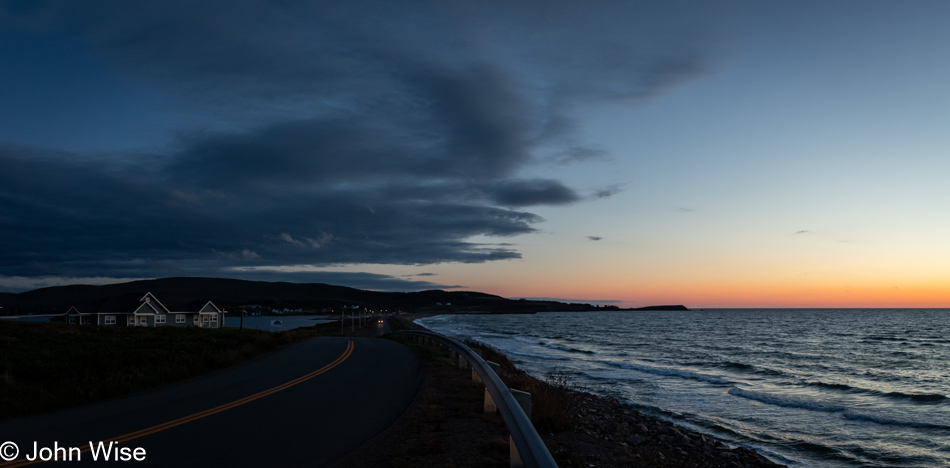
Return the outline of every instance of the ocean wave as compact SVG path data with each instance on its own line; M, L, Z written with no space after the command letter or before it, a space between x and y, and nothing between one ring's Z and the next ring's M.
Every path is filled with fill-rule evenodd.
M724 361L717 364L718 366L726 368L730 368L744 370L755 370L756 368L754 365L742 363L728 361Z
M614 371L606 370L602 370L599 372L590 372L586 371L579 373L589 379L597 381L618 382L642 382L642 380L624 373L620 370Z
M950 400L947 396L939 394L930 394L926 393L920 394L910 394L899 392L890 392L888 393L883 393L884 396L892 398L903 399L908 399L915 402L922 403L941 403Z
M575 353L591 354L595 354L595 351L584 350L567 346L540 342L540 345L550 349L553 349L566 352Z
M907 338L900 337L886 336L869 336L861 340L866 342L867 340L880 341L908 341Z
M756 365L730 361L724 361L714 364L715 366L729 370L734 370L747 373L774 376L784 376L787 374L782 371Z
M502 349L502 352L506 354L545 360L570 360L570 358L562 356L558 356L535 353L528 352L519 350L507 349Z
M849 413L845 413L843 416L848 419L866 421L884 425L920 428L925 429L942 430L940 431L950 430L950 426L946 425L923 422L915 421L909 421L861 414Z
M788 444L788 446L800 451L806 451L819 454L825 456L832 456L841 459L851 459L851 457L846 457L838 450L832 447L825 445L807 441L797 441Z
M809 382L805 385L809 386L835 390L851 393L858 393L894 399L907 400L923 404L938 404L949 401L950 397L941 394L933 393L920 393L886 392L858 387L854 387L846 384L827 383L818 381L819 382Z
M516 341L527 344L537 345L542 344L540 341L534 339L526 338L525 338L521 336L513 336L512 338Z
M821 402L804 400L783 395L781 396L767 394L741 389L737 387L733 387L727 392L731 395L757 401L768 404L785 407L806 409L811 411L826 412L832 413L845 411L846 407Z
M455 317L448 315L435 315L437 316L424 317L416 320L417 323L423 324L433 322L445 322L450 320Z
M845 391L861 390L854 387L844 384L829 383L817 381L813 382L807 382L806 385L809 386L829 389Z
M493 338L510 339L511 337L510 335L502 333L488 332L476 332L473 337L480 338Z
M718 384L729 385L733 383L715 376L679 369L664 367L650 366L648 365L614 361L600 361L613 367L638 371L658 375L671 376L701 381Z
M911 421L851 412L846 407L838 405L814 401L808 401L787 396L779 396L760 393L734 387L729 390L729 394L777 406L806 409L812 411L834 413L840 413L844 418L871 422L884 425L940 430L950 430L950 426L920 421Z

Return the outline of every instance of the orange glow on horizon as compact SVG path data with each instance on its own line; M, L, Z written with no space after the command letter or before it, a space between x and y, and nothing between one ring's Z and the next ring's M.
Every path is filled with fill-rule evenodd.
M621 301L615 304L622 307L635 307L665 304L681 304L691 308L950 308L950 288L938 284L888 286L869 284L822 285L811 283L736 284L725 281L718 283L685 282L681 284L592 284L568 284L561 282L543 283L529 281L499 284L486 284L481 288L465 288L507 297L546 297L570 300L597 301L612 300Z
M516 261L474 266L447 265L440 269L438 279L446 284L461 284L465 289L508 297L543 297L586 302L609 301L625 308L666 304L681 304L690 308L950 308L950 276L943 263L929 259L924 262L884 256L858 256L842 261L789 263L783 258L759 257L703 257L699 255L661 259L650 257L623 256L584 258L569 252L562 255L533 255L530 261Z

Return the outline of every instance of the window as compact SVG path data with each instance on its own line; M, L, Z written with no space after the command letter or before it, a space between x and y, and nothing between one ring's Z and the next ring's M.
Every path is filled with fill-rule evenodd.
M140 317L139 320L139 325L142 326L147 326L147 317Z
M70 324L75 324L76 322L76 318L74 316L70 316L68 322Z
M155 319L155 323L158 324L165 324L166 320L166 317L163 315L156 315Z
M211 315L211 322L217 322L218 319L217 314L213 314L215 315Z
M177 314L176 317L176 323L186 323L186 318L184 314Z
M116 316L114 315L106 315L104 318L104 324L107 325L115 325L116 323Z

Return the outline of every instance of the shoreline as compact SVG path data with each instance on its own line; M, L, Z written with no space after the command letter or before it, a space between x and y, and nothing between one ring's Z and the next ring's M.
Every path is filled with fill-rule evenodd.
M502 352L480 343L467 343L472 347L482 349L485 359L501 363L500 377L511 388L527 390L531 393L561 392L568 399L557 409L569 421L563 430L539 432L555 458L567 456L581 459L594 466L657 466L682 467L693 466L716 467L780 467L787 466L775 462L752 449L740 446L733 448L711 436L638 411L631 405L614 398L600 396L583 390L571 388L568 382L543 380L515 367ZM408 328L426 329L415 322L416 319L443 314L428 313L400 315L397 320Z

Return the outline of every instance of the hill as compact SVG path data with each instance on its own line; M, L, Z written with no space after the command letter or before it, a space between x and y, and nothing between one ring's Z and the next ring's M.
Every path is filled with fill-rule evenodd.
M179 277L138 281L100 286L76 285L49 287L16 294L0 295L0 305L6 315L29 313L45 314L64 313L70 306L90 303L110 297L151 292L160 299L164 296L172 296L184 300L210 300L220 307L227 308L256 305L273 308L308 309L348 306L364 307L378 309L422 312L427 311L513 313L528 313L548 311L596 310L589 304L567 304L551 301L512 300L489 294L476 292L432 290L417 292L380 292L316 283L265 282L215 278L191 278Z

